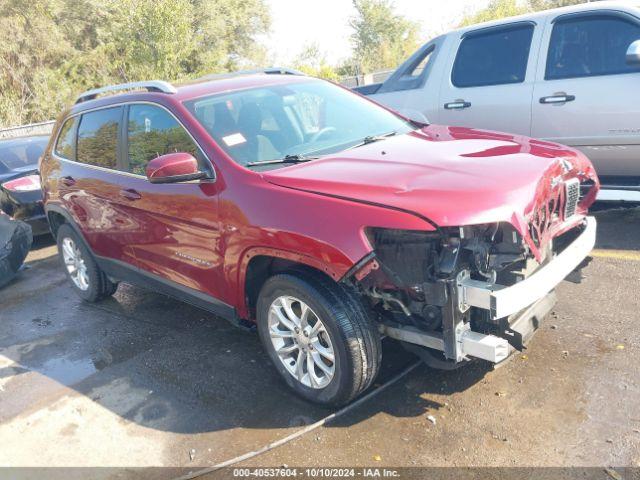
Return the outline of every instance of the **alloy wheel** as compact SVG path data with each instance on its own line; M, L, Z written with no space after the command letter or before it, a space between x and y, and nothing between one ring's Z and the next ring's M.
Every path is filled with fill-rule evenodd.
M75 243L73 239L67 237L62 240L62 253L65 266L70 277L76 287L85 292L89 287L89 278L86 265L84 260L82 257L82 253Z
M280 296L273 301L269 310L268 325L271 341L278 357L289 373L305 386L316 389L324 388L330 383L335 373L335 355L330 336L324 324L312 309L304 302L292 296Z

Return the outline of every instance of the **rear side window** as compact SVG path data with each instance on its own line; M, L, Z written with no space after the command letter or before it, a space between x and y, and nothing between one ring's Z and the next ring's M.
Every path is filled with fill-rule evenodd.
M433 53L435 50L435 46L426 50L410 65L408 67L404 73L403 71L403 77L415 78L419 78L428 66L432 58L434 57Z
M55 148L55 154L65 159L74 160L74 153L75 137L77 121L77 117L73 117L68 119L67 119L60 131Z
M466 36L462 41L457 54L452 73L452 81L453 85L460 88L519 83L524 82L534 29L534 25L524 24L510 27L474 32Z
M545 79L550 80L605 75L620 74L640 71L640 66L626 64L626 52L630 44L634 41L640 39L640 26L630 20L610 15L601 16L576 18L557 21L554 26L551 37L547 61Z
M83 163L112 169L116 168L117 163L118 139L118 134L121 117L121 107L109 108L87 113L82 116L78 130L77 151L77 161Z
M129 107L128 124L128 157L129 161L128 170L134 174L144 175L146 166L149 161L159 156L170 153L183 152L189 153L199 160L202 167L203 156L195 143L185 129L172 115L162 108L146 104L134 104Z

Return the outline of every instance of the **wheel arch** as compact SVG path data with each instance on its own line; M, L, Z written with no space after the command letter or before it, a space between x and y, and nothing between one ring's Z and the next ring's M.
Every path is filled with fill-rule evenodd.
M78 226L68 211L57 205L48 205L45 210L47 219L50 227L51 232L54 238L57 236L57 232L61 225L66 224L70 225L83 240L85 240Z
M274 275L286 272L312 272L323 276L335 282L339 281L344 273L335 269L315 258L286 251L269 248L255 248L244 254L239 270L239 285L240 297L238 301L240 317L255 320L255 309L259 292L266 281Z

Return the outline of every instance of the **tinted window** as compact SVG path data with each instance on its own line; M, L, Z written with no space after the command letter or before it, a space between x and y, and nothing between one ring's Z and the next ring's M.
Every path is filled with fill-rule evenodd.
M0 142L0 171L4 172L18 168L22 168L30 166L35 167L48 142L48 137L31 137L4 141Z
M486 32L473 33L464 38L459 48L453 68L452 81L456 87L471 87L504 84L519 83L524 82L531 43L534 29L534 25L520 25L497 30L493 29Z
M65 159L74 160L74 151L75 137L77 121L77 117L67 119L60 131L55 149L55 154Z
M408 77L415 78L420 77L429 64L429 63L433 57L434 48L428 49L411 64L403 74L403 76Z
M640 27L636 24L618 17L608 16L599 16L571 19L557 22L553 28L547 60L546 73L546 79L557 79L626 73L640 70L639 65L626 65L626 52L630 44L634 41L640 39Z
M83 163L109 168L115 168L117 163L118 132L121 116L121 107L105 109L83 114L78 130L77 153L77 161Z
M128 134L128 148L129 170L133 173L144 175L147 163L152 159L168 153L183 152L191 153L197 158L201 156L198 148L189 135L177 120L163 108L148 105L133 105L129 107Z

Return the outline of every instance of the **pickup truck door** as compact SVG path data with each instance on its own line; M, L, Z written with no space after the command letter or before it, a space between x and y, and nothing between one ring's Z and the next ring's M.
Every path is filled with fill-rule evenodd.
M621 11L601 11L551 16L542 41L544 55L540 55L538 71L532 103L532 136L554 141L581 149L593 162L599 175L612 176L640 176L640 65L626 64L626 53L630 44L640 38L640 19Z
M533 22L525 21L465 31L462 35L449 38L455 42L449 50L448 71L443 78L439 96L440 102L439 122L443 124L488 129L523 135L530 135L531 102L537 57L541 36L541 28Z

